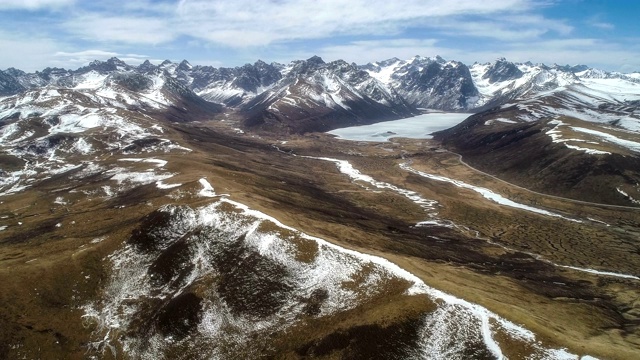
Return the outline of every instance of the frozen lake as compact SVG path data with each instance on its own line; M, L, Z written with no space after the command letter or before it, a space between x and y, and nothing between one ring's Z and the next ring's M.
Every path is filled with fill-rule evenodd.
M466 113L442 113L430 113L408 118L398 120L376 123L377 124L350 127L333 130L327 133L335 135L339 138L349 140L382 142L394 137L399 137L423 139L431 138L431 133L449 128L458 124L472 114Z

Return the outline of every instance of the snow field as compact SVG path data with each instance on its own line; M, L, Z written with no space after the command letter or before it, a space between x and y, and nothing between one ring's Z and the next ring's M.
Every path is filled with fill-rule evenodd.
M429 113L409 118L392 121L382 122L376 124L350 127L333 130L327 133L335 135L341 139L356 141L364 141L381 142L388 141L389 138L400 137L419 139L427 139L431 138L431 133L449 128L458 124L473 114L463 113Z

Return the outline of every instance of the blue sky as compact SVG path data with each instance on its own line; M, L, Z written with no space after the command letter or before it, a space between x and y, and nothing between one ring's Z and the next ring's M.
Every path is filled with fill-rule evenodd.
M416 55L442 57L467 63L492 61L499 57L519 62L526 61L565 64L584 64L612 71L640 71L640 0L401 0L168 0L0 0L0 69L12 67L33 71L53 66L75 69L95 59L103 60L115 56L133 65L148 59L154 64L169 59L176 62L185 59L196 65L235 66L258 60L284 62L318 55L327 60L342 59L360 64L393 57L406 58Z

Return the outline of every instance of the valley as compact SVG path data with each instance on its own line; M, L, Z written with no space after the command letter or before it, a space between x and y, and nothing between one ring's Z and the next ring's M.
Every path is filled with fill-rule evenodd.
M105 356L127 352L169 351L158 343L144 346L135 341L141 320L110 318L132 305L116 304L109 310L97 297L120 276L135 276L125 266L130 260L141 266L143 280L148 269L133 252L128 261L126 244L145 222L145 216L167 206L222 206L234 213L235 202L269 215L289 227L362 254L371 254L391 261L420 279L427 285L489 309L492 335L503 355L517 358L525 354L544 354L547 349L568 348L567 352L609 358L632 358L637 341L636 306L638 273L637 230L638 211L581 205L527 193L499 183L460 164L456 156L442 150L434 140L393 139L387 143L365 143L335 140L325 135L296 136L282 144L280 140L236 133L234 125L214 122L166 127L163 136L192 150L188 156L166 151L111 160L113 166L128 167L128 174L173 173L159 185L157 175L144 180L136 175L113 178L108 171L87 175L92 181L80 181L77 168L11 197L13 209L2 209L12 225L3 230L3 282L11 285L11 303L24 305L29 312L12 321L23 326L3 335L13 345L22 336L40 344L40 355L64 354L73 349L80 358L88 351L81 344L96 343L89 353ZM342 348L327 335L335 331L358 341L369 341L365 334L341 332L361 326L399 326L434 307L428 300L403 300L402 286L397 290L375 294L366 291L360 296L374 297L356 308L329 310L322 304L319 320L292 321L307 339L318 339L313 351L320 351L319 345L344 354L357 348ZM421 176L422 171L490 189L517 202L567 216L555 217L502 205L468 189L460 191L450 183ZM484 348L488 357L495 356L471 321L452 327L450 336L465 336L455 342L460 356ZM536 342L502 332L492 316L499 316L536 333ZM278 339L274 323L261 330L271 335L266 349L300 351L302 344ZM312 334L306 324L335 316L347 318L324 324L325 332ZM182 285L199 294L208 281L205 277ZM429 343L434 351L444 351L431 342L420 343L408 342L408 353ZM87 315L100 319L97 324L108 324L110 332L87 324ZM36 356L27 344L9 351ZM567 267L631 275L626 276L595 274ZM238 340L231 349L249 351L246 342ZM349 162L353 170L336 167L337 159ZM59 326L49 320L53 313L63 314ZM202 177L216 190L208 198ZM359 322L347 325L352 312L359 313ZM110 197L103 188L112 187L125 178ZM446 310L449 317L464 311L463 307ZM166 333L156 326L149 329L156 337ZM140 290L132 291L124 295L132 301ZM28 301L35 292L41 300L35 303ZM51 204L51 210L43 213L43 202ZM192 349L198 342L174 349ZM120 264L109 271L110 260ZM410 197L394 189L410 191ZM398 296L391 305L381 305ZM369 176L379 186L366 181Z
M553 93L530 86L516 87L518 72L501 70L488 79L505 83L489 86L459 63L436 59L391 60L358 68L340 61L327 64L316 57L284 66L255 63L262 76L242 77L251 71L195 68L186 62L132 67L112 59L75 72L56 70L59 79L47 85L30 85L21 74L23 91L1 98L0 270L0 358L168 358L485 359L636 359L640 345L640 209L635 202L638 197L637 108L629 99L579 98L562 83ZM426 85L442 89L446 77L450 81L440 110L475 111L470 117L455 114L460 124L431 135L415 130L416 138L400 137L383 120L407 118L436 103L417 103ZM322 131L375 122L379 128L348 141ZM565 79L573 76L563 70L538 68ZM391 77L390 65L415 76ZM422 81L427 74L445 74L441 80ZM201 80L219 73L234 79ZM635 84L621 75L612 81ZM498 59L494 68L512 67ZM402 92L388 83L404 83ZM237 83L254 86L240 91ZM466 73L476 90L468 89ZM519 64L525 70L536 66Z

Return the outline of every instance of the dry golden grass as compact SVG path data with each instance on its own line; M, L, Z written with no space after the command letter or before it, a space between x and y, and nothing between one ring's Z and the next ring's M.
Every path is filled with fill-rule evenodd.
M425 211L402 196L386 191L373 194L338 172L334 163L292 157L271 147L282 139L235 134L232 121L197 128L178 125L164 135L194 150L191 154L150 154L169 161L165 170L178 174L168 182L185 184L178 189L160 190L151 184L109 200L97 195L101 186L114 184L109 179L96 179L92 184L75 184L62 178L1 199L0 214L10 226L0 233L0 357L84 358L90 330L83 327L79 306L97 299L109 273L104 258L122 245L143 216L165 204L205 205L213 199L197 197L200 178L206 177L218 194L229 194L232 199L274 217L289 226L354 250L387 258L423 279L427 284L480 305L535 332L544 344L566 348L575 353L614 359L634 359L638 356L639 340L640 291L635 280L605 278L551 266L518 251L534 253L561 264L632 273L640 267L638 247L638 211L577 204L535 194L497 181L463 166L454 155L439 151L437 142L396 139L390 144L359 144L335 140L326 135L298 136L288 140L286 147L298 154L345 158L364 174L420 193L425 198L437 200L439 216L481 233L480 239L468 236L472 233L442 228L414 228L415 223L425 219ZM388 329L411 329L420 315L435 308L426 297L405 297L406 283L390 283L380 295L350 311L330 317L310 318L284 333L268 335L283 358L300 358L306 351L325 352L324 358L339 358L346 350L333 350L336 333L370 340L373 332ZM597 222L573 223L501 207L474 193L442 183L428 182L397 167L401 157L411 158L416 169L487 187L511 199L582 218L590 217L610 224L609 228ZM290 240L300 261L311 262L318 250L316 243L293 235ZM507 349L514 358L529 351L524 344L508 344ZM52 203L59 195L70 201L66 207ZM271 222L263 222L260 231L276 230ZM239 211L231 205L223 204L224 211ZM69 190L96 192L93 197ZM206 286L200 283L197 292L206 291ZM142 170L147 166L139 163L132 166Z

